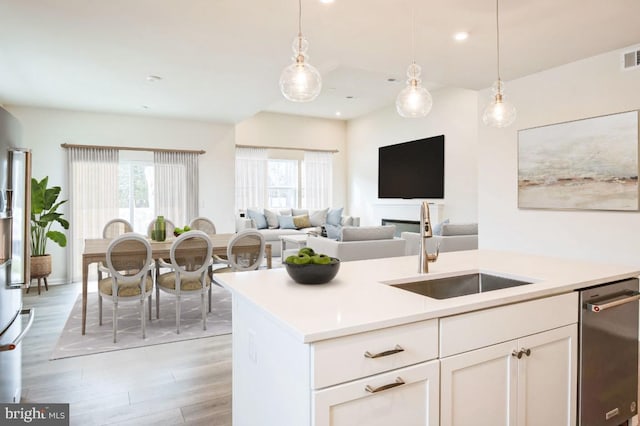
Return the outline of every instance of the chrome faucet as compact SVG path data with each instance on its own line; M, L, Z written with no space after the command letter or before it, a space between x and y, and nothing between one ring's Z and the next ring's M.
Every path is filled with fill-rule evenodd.
M419 273L429 273L428 263L437 261L439 253L439 243L434 254L429 254L427 250L426 239L432 237L433 235L430 219L430 214L428 202L424 201L421 205L420 216L420 241L419 264Z

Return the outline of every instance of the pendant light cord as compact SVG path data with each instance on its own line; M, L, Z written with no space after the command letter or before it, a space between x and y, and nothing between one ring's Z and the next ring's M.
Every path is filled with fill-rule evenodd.
M412 15L412 24L411 37L412 41L411 46L411 50L412 60L414 64L416 63L415 56L415 2L416 1L412 2L412 7L411 11Z
M302 36L301 25L301 18L302 14L301 9L302 8L301 3L302 0L299 0L299 7L298 26L299 31L298 35L301 39Z
M496 33L497 55L497 71L498 81L501 81L500 70L500 45L499 24L499 13L498 11L499 7L498 2L499 4L499 0L496 0Z

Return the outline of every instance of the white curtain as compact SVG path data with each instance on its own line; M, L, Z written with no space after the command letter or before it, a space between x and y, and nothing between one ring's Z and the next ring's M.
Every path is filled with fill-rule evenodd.
M82 253L84 249L84 240L88 238L101 238L104 225L110 220L118 217L118 149L102 149L71 147L67 151L69 176L70 243L71 257L71 277L74 282L82 279Z
M330 152L305 151L304 155L303 172L304 189L303 194L303 207L310 209L316 209L325 208L332 205L332 159L333 154Z
M261 207L266 206L265 193L266 195L267 176L266 172L267 168L267 149L236 147L236 175L235 179L236 193L236 210L240 209L245 210L251 207Z
M178 152L160 151L154 153L154 184L156 216L162 215L177 227L181 227L187 224L199 215L199 201L198 197L199 191L199 181L198 154L190 152Z

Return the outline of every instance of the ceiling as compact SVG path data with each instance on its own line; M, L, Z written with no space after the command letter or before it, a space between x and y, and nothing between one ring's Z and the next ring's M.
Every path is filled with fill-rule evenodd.
M337 0L329 5L316 0L303 0L303 32L309 42L310 62L323 74L323 92L313 103L286 102L279 92L278 81L281 70L291 61L291 43L297 32L297 0L0 0L0 104L20 105L181 118L235 123L262 111L268 111L330 118L350 119L392 103L404 84L406 69L412 59L412 7L415 21L415 59L423 69L423 81L429 89L449 86L480 90L490 86L496 78L495 5L494 0L448 0L444 1L390 0ZM604 52L640 43L640 0L503 0L500 5L501 77L506 81ZM471 34L466 42L455 42L451 35L463 29ZM162 80L148 81L149 75L161 76Z

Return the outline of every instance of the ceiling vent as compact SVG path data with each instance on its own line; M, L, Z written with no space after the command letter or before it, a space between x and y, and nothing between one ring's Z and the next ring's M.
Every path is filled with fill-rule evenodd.
M623 53L623 59L622 64L624 70L629 70L633 69L640 68L640 47L630 52Z

